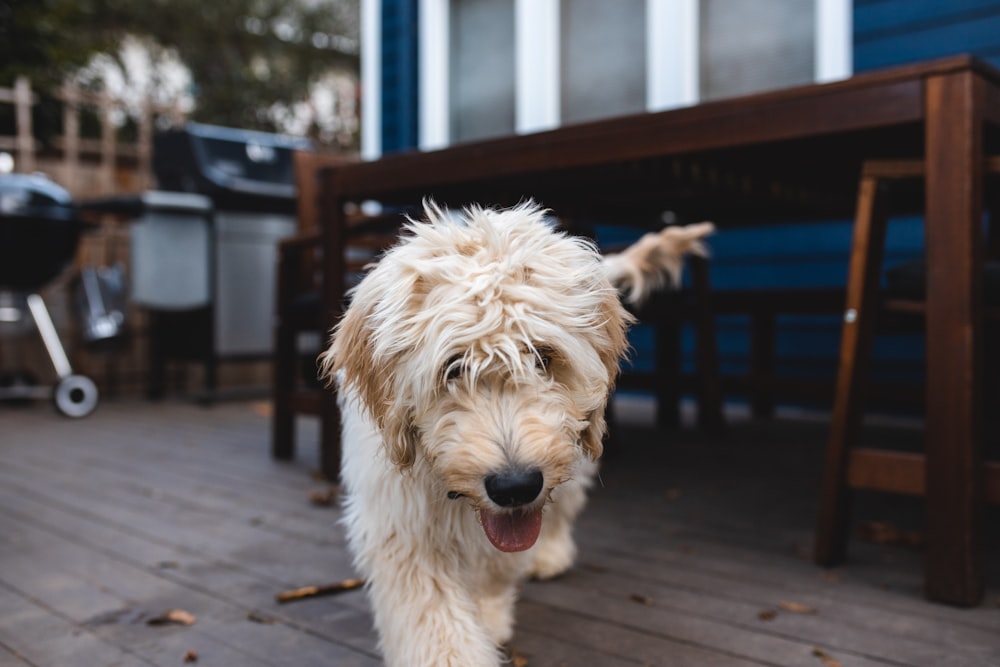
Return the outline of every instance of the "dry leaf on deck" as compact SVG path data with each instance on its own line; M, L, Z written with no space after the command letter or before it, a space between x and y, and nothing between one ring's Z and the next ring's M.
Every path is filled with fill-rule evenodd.
M774 620L777 616L777 612L773 610L769 609L765 609L758 612L758 619L762 621L769 621Z
M186 664L193 663L198 661L198 654L195 650L191 649L184 654L183 661Z
M309 492L308 496L311 503L316 506L327 507L334 505L338 498L340 493L340 488L336 486L332 486L324 490L319 491L315 490Z
M154 626L159 626L173 624L189 626L195 623L196 617L192 614L186 611L178 609L174 609L166 611L158 616L147 620L147 625Z
M779 608L785 611L801 614L813 614L817 613L816 608L800 603L788 601L783 601L778 604Z
M277 622L277 619L273 617L263 615L255 611L251 611L247 613L247 620L257 623L264 624L273 624Z
M633 593L629 597L631 601L648 606L653 606L654 602L652 598L638 594Z
M364 586L366 580L362 579L350 578L333 584L318 586L308 586L279 593L276 596L276 602L283 603L309 598L337 594L353 590Z
M842 664L837 660L833 658L823 650L815 646L812 651L812 655L819 658L825 667L842 667Z

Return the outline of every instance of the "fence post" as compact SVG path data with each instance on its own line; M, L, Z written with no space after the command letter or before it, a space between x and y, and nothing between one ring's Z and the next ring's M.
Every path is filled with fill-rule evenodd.
M75 193L79 184L80 126L79 106L80 96L76 83L68 79L63 85L62 94L62 99L64 103L63 116L64 153L63 176L67 188Z
M24 173L32 173L35 169L35 161L32 119L32 110L33 102L30 84L28 78L20 75L16 80L14 93L16 112L17 134L17 143L19 170Z
M142 103L140 116L138 120L137 153L137 186L142 190L150 188L152 184L152 144L154 117L155 112L151 98L147 93Z
M107 91L102 91L99 100L99 110L101 126L101 159L100 178L102 191L106 194L114 193L116 187L115 179L116 157L115 153L116 145L115 128L112 121L112 100Z

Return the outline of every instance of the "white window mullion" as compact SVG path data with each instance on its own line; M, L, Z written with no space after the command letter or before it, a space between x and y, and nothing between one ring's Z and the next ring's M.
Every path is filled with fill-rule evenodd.
M818 83L848 78L852 73L853 69L852 49L853 43L853 3L849 0L816 0L816 16L815 36L816 42L815 79Z
M361 155L363 159L370 160L377 159L381 153L381 0L363 0L360 7L361 69L361 79L363 83L361 87L362 100L361 107Z
M516 0L515 5L516 93L516 133L527 133L559 127L560 122L560 87L559 83L560 15L559 0Z
M449 139L449 0L420 0L419 43L419 148L423 150L431 150L448 146Z
M698 0L647 0L647 111L658 111L695 104L699 97L699 47Z

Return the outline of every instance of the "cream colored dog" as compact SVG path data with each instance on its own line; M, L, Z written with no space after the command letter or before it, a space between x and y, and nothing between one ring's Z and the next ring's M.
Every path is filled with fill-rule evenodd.
M346 493L344 520L357 567L367 580L385 661L393 667L487 667L501 664L500 646L512 636L514 606L519 585L529 576L552 577L571 567L576 550L570 529L583 506L606 430L604 410L626 347L626 330L632 319L620 302L619 289L637 303L672 276L676 284L685 252L705 253L700 239L713 230L709 222L647 235L620 255L602 257L588 241L553 231L542 210L530 204L502 211L471 208L461 216L446 214L431 204L426 207L427 222L411 222L401 243L385 254L355 290L351 304L320 360L325 377L338 383L343 423L342 482Z

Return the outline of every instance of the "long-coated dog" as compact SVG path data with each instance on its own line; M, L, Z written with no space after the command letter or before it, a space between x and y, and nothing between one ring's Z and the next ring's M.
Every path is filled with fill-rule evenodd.
M505 210L472 208L456 215L426 205L426 221L408 223L401 242L386 253L355 289L349 306L320 361L324 376L336 383L343 420L342 482L345 493L344 520L356 565L366 579L384 658L391 667L483 667L500 665L503 645L513 635L515 596L527 577L550 578L566 571L576 557L571 525L583 507L606 431L605 408L627 347L626 332L632 320L621 301L639 302L680 272L684 253L705 253L701 239L713 230L708 222L648 234L618 255L602 256L589 241L555 231L540 208L527 204Z

